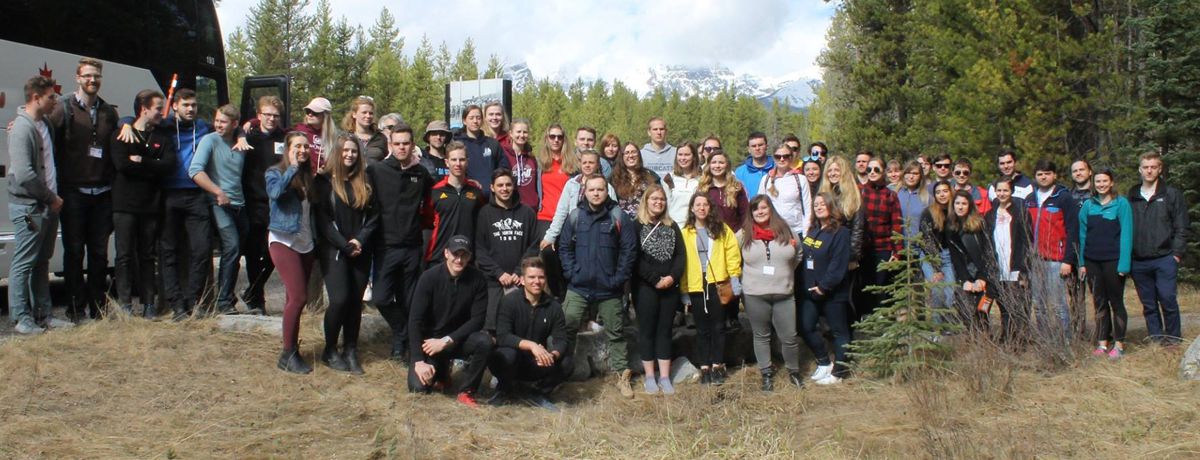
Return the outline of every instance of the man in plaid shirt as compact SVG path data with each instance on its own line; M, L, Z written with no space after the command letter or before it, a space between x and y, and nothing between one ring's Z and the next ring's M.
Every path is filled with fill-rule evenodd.
M866 177L868 181L860 186L861 198L866 220L864 240L863 259L859 272L859 282L854 291L854 309L859 320L871 313L881 302L881 295L866 292L863 288L870 285L885 285L891 282L892 273L878 269L878 264L896 257L902 247L900 242L892 240L892 234L902 233L902 222L900 202L896 193L889 189L885 180L883 160L874 157L868 163Z

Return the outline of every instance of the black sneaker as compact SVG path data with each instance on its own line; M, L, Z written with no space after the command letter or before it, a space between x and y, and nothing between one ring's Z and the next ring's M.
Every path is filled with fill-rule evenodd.
M143 305L142 316L146 319L151 320L155 319L158 315L158 311L156 306L152 303L148 303Z

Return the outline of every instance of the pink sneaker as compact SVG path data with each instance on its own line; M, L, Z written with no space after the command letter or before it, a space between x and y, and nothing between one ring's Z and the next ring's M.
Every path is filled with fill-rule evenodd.
M1119 360L1123 355L1123 351L1119 348L1114 347L1109 351L1108 356L1110 360Z
M1107 355L1107 350L1103 347L1098 347L1093 351L1092 355L1095 357L1103 357Z

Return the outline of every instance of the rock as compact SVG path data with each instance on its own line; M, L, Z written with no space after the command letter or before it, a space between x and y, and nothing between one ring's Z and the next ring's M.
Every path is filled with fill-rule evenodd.
M282 317L274 316L244 315L223 315L218 317L217 322L218 329L229 332L249 332L264 333L278 336L282 336Z
M700 375L700 371L685 357L680 357L672 361L670 372L672 383L677 385L696 381Z
M1200 381L1200 338L1194 340L1184 354L1180 366L1180 376L1182 380Z
M230 332L250 332L270 334L278 336L282 336L282 316L236 315L222 315L217 318L218 329ZM374 314L363 314L360 330L360 342L365 343L376 341L385 341L390 340L391 330L387 323L381 316Z
M363 314L360 329L360 343L368 343L379 342L390 343L392 331L390 327L384 319L379 314Z

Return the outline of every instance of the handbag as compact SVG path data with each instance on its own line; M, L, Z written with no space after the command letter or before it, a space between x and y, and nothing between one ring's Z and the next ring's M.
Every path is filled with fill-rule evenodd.
M721 282L713 283L716 285L718 298L722 306L727 305L735 300L735 297L733 291L731 279L727 279Z

